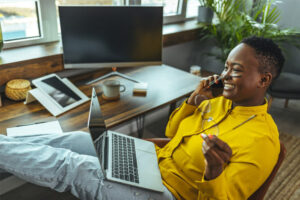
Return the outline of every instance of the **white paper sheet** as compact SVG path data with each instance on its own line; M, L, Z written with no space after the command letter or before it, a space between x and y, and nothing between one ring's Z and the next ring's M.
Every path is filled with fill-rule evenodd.
M45 122L33 124L26 125L22 125L17 127L9 128L7 128L7 136L17 137L20 136L28 136L37 135L52 134L63 133L63 132L60 125L58 121L53 121L49 122Z

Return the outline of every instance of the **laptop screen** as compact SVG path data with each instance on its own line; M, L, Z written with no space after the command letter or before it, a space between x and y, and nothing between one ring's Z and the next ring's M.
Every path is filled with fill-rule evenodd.
M102 114L100 106L96 92L94 88L92 90L92 94L91 99L90 108L88 120L88 127L92 136L93 140L97 139L100 135L101 135L107 130L106 127L103 115Z
M103 115L102 114L98 98L95 90L93 87L92 92L89 115L88 120L88 127L95 146L95 151L98 156L103 174L105 175L105 174L104 170L107 169L107 156L105 152L107 151L107 142L106 131L107 131Z

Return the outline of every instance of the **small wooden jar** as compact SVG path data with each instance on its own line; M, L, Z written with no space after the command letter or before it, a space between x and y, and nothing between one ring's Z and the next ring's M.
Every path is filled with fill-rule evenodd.
M16 79L9 81L6 85L5 92L6 96L10 99L16 101L20 101L25 99L28 91L31 90L30 81L23 79Z

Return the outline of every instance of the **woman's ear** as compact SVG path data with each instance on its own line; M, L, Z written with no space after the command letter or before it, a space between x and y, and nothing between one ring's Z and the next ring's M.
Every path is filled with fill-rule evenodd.
M273 77L271 73L270 72L266 72L262 74L260 83L260 87L264 88L268 88L270 85L272 81Z

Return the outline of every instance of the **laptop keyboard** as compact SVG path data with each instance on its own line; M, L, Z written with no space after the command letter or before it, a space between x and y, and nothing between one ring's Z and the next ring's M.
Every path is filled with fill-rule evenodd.
M113 133L112 138L113 145L112 152L112 175L113 177L132 182L139 183L139 177L138 173L136 156L134 139L129 138L120 136Z

